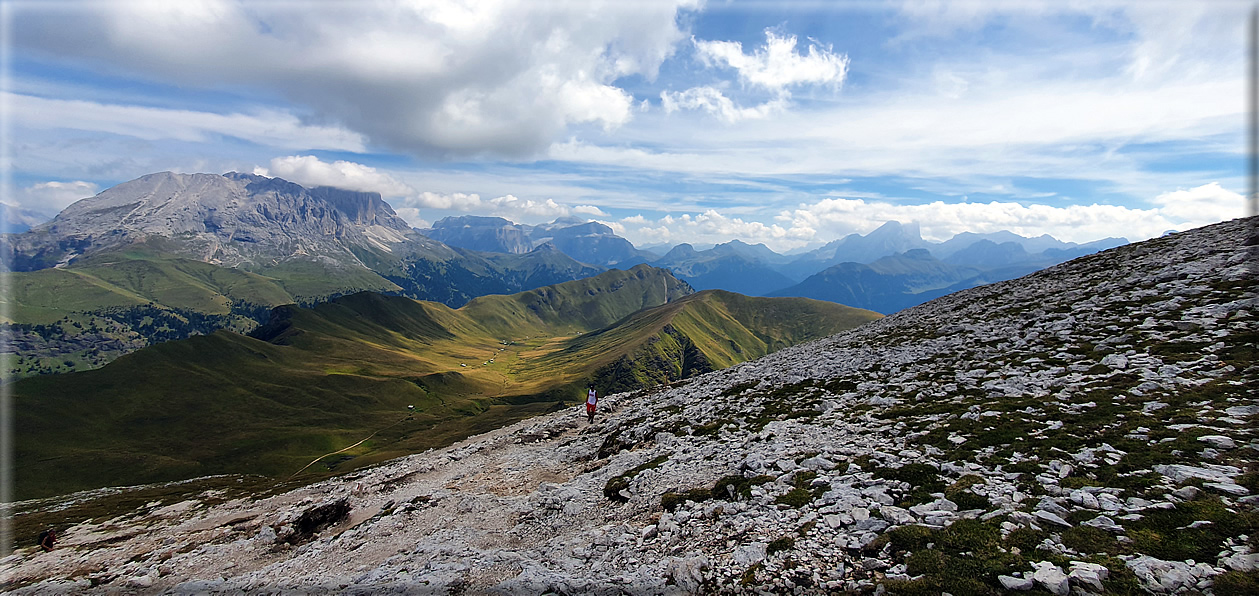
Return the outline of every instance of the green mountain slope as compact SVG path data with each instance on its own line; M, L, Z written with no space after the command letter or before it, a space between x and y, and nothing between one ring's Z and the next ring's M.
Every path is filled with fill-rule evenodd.
M724 292L695 293L666 271L641 266L509 296L485 296L461 308L363 292L307 308L279 306L270 322L246 336L224 331L148 347L94 371L25 379L14 384L16 495L22 499L102 486L171 480L218 473L255 473L283 479L320 456L349 448L305 471L306 479L433 447L580 399L583 385L594 382L606 392L649 385L753 358L786 345L824 335L879 317L873 313L810 300L750 298ZM615 363L628 363L628 374L610 374ZM670 341L685 349L664 350Z
M719 290L707 290L660 307L642 311L617 324L573 340L567 348L548 357L575 365L579 360L591 358L596 369L592 374L594 384L606 392L622 391L674 380L751 360L788 346L833 334L882 317L876 313L828 302L796 298L756 298Z

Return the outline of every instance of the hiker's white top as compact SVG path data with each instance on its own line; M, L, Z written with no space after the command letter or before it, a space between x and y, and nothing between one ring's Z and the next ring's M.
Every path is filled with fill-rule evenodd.
M587 404L596 404L597 402L596 392L593 389L588 392Z

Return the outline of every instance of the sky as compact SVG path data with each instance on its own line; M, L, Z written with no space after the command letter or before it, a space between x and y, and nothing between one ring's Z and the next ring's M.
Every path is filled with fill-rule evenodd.
M181 0L84 2L3 0L1 202L50 217L74 201L151 172L252 172L298 182L378 192L415 228L456 215L492 215L527 224L571 216L601 221L638 245L746 241L784 252L815 246L892 221L918 223L925 238L941 242L962 231L1046 235L1077 243L1118 236L1134 241L1246 215L1246 23L1252 4L1225 0L1120 3L1072 0L851 2L702 0L568 1L506 0L391 2Z

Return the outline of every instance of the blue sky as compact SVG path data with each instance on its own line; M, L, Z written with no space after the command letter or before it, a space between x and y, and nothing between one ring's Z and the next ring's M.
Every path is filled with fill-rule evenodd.
M886 221L918 222L927 238L942 241L961 231L1010 231L1083 242L1114 235L1136 240L1245 215L1245 24L1251 5L1239 2L915 2L538 2L531 0L456 2L2 2L5 32L3 202L51 215L73 201L150 172L259 172L308 185L326 184L377 192L419 228L448 215L497 215L532 224L567 215L602 220L636 243L721 242L736 238L784 251L869 231Z

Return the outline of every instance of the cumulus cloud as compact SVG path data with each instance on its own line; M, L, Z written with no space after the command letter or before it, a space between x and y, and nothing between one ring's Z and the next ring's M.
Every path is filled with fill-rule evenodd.
M580 213L592 215L606 215L597 206L585 205L571 208L550 198L542 199L521 198L512 194L486 199L475 193L444 193L424 191L395 201L396 205L401 206L399 213L404 209L415 210L414 218L418 220L420 209L427 209L462 212L496 216L519 222L530 222L547 221L574 213ZM412 221L412 216L406 216L407 221Z
M806 54L796 52L798 41L796 36L780 36L771 29L765 29L766 43L749 54L745 54L741 43L732 41L711 41L692 38L697 57L707 66L731 68L736 71L737 78L744 86L770 92L770 99L751 107L741 107L720 89L709 85L693 87L682 91L663 91L660 95L662 106L667 114L680 110L704 110L728 124L751 119L762 119L776 112L784 111L788 106L791 95L790 88L802 85L825 85L837 89L846 78L849 60L845 54L836 54L831 46L822 47L812 38Z
M380 193L384 197L408 196L415 193L414 189L375 168L353 162L341 160L326 163L313 155L279 157L271 160L268 168L256 168L255 173L263 175L276 176L308 187L321 186L328 186L350 190Z
M395 208L395 213L405 221L412 227L421 229L430 228L432 224L421 217L419 209L412 207Z
M13 44L53 58L85 65L107 64L111 70L191 88L254 87L309 108L311 121L338 123L369 138L376 145L423 155L528 155L543 149L570 124L589 123L613 129L632 119L636 101L615 81L633 74L651 80L686 35L678 26L679 12L699 8L699 0L661 0L649 2L540 3L529 0L322 3L300 9L289 3L243 4L228 0L206 0L199 2L110 2L74 4L74 10L27 10L14 30Z
M733 68L743 84L775 92L781 92L792 86L806 84L840 86L845 79L848 71L849 58L844 54L834 53L832 46L821 47L816 40L810 39L807 55L797 53L797 36L780 36L771 29L765 29L766 43L749 54L744 54L741 42L692 40L698 56L706 65Z
M653 222L640 215L624 218L620 221L628 239L638 244L664 242L715 243L727 242L736 238L753 243L761 242L776 244L792 238L792 231L777 224L766 224L735 217L729 217L713 209L696 214L685 213L677 216L668 214Z
M1153 203L1158 205L1158 212L1165 217L1184 222L1187 228L1246 216L1245 200L1241 194L1222 188L1217 181L1209 184L1190 189L1182 189L1161 194L1153 199Z
M480 208L483 204L479 195L475 193L436 193L424 190L409 201L419 207L438 209L464 211L469 211Z
M625 225L618 221L614 221L596 220L597 222L607 226L612 229L615 234L619 235L624 236L626 229Z
M51 215L56 214L71 204L81 199L93 196L99 192L99 186L93 183L84 181L73 181L67 182L53 181L39 183L20 189L14 198L21 207L36 212Z
M559 204L552 199L536 201L532 199L522 199L511 194L489 200L492 213L509 219L532 220L539 218L554 218L569 215L570 211L567 207Z

